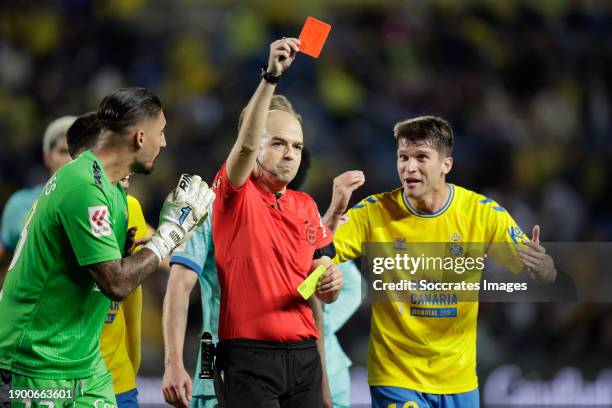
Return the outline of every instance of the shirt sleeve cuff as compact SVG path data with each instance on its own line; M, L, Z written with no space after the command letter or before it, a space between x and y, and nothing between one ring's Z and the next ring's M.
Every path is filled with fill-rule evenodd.
M202 271L202 267L201 267L195 262L185 257L181 256L172 256L170 260L171 265L175 264L179 264L188 268L195 272L196 274L200 275Z

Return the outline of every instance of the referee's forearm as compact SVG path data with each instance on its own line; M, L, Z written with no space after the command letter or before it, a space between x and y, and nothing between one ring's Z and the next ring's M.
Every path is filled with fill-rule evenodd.
M333 232L337 229L341 216L342 217L343 213L335 210L330 206L330 207L326 212L322 218L322 222Z
M229 180L236 186L240 186L244 184L250 175L255 164L262 136L264 132L270 102L274 93L275 86L263 80L262 80L246 107L242 123L239 130L237 139L228 157L226 164L226 169Z
M259 146L260 141L266 124L268 109L275 90L275 85L269 83L262 79L259 84L255 92L251 98L246 108L242 124L240 128L236 144L251 150L256 150Z

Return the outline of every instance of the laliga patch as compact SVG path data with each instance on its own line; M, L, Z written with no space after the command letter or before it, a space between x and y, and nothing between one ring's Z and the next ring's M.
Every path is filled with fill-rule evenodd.
M112 233L110 226L110 217L109 212L107 206L94 206L92 207L88 207L88 211L89 221L91 228L92 234L96 237L110 236Z
M318 58L321 52L328 35L331 30L331 25L312 17L307 17L306 21L299 36L301 43L299 46L301 52L314 58Z

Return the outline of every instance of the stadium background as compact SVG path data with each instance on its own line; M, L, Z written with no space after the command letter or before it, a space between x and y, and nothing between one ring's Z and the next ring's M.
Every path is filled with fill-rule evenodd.
M612 237L612 183L612 4L604 1L454 1L316 0L228 2L217 0L114 0L102 1L58 0L0 2L0 209L14 190L44 181L47 177L41 158L41 138L46 125L57 116L94 110L102 97L114 87L139 85L148 87L161 97L168 122L168 148L162 153L153 176L133 176L132 193L141 201L149 223L155 225L163 199L181 172L196 172L211 181L234 141L238 116L258 82L259 69L266 61L269 42L282 36L297 36L307 14L331 22L333 29L319 60L300 55L278 88L304 117L305 142L312 152L312 167L305 188L323 209L329 204L332 178L344 170L363 169L367 182L351 201L398 186L392 128L396 121L423 113L438 114L452 121L456 134L455 164L449 180L493 197L509 210L526 232L536 223L541 224L543 241L610 241ZM543 406L560 388L579 396L588 384L612 391L612 335L612 307L607 304L487 304L481 304L478 339L478 361L481 389L505 384L500 367L508 363L520 368L523 382L513 382L514 390L521 390L522 402ZM143 356L140 374L152 388L163 372L162 303L167 275L161 270L145 284L143 319ZM367 303L338 335L354 362L355 400L367 394L364 377L369 319ZM192 294L186 363L193 372L200 320L199 294ZM484 403L500 402L484 396Z

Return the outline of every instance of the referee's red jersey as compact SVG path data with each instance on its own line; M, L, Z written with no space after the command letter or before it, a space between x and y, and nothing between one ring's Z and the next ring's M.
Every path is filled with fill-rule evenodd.
M212 229L219 282L221 290L221 302L219 324L219 339L224 340L237 338L291 342L318 337L311 308L295 289L307 277L315 250L324 247L332 242L331 231L322 224L316 204L310 196L304 193L288 190L278 198L272 193L268 192L250 177L241 188L233 186L227 177L225 163L212 183L216 196L213 207Z

